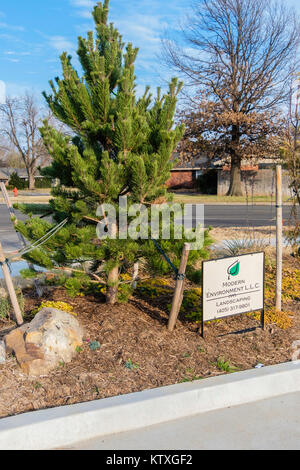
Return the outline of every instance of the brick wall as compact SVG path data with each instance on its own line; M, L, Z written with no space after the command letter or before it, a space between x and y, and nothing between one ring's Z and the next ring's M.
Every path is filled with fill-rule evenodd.
M171 178L168 180L167 185L170 188L174 189L178 189L185 188L190 189L194 187L193 172L194 171L188 170L184 171L172 171L171 174Z

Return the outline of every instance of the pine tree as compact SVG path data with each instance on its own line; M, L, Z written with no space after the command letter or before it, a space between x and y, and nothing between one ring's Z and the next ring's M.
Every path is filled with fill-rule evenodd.
M36 263L47 268L68 267L74 274L67 282L67 286L75 290L87 282L87 261L93 260L94 273L90 275L95 279L100 279L94 269L101 267L105 276L107 302L113 304L117 298L120 273L137 261L144 254L142 240L97 239L96 228L99 218L97 208L105 203L113 204L118 212L119 196L128 196L128 204L136 203L149 205L155 201L166 199L166 184L172 167L170 157L184 133L183 126L174 126L174 119L177 97L182 85L175 78L170 82L168 94L163 95L159 87L154 103L148 87L140 100L136 96L134 64L139 51L130 43L125 47L121 36L112 23L108 23L109 0L105 0L103 4L99 2L94 8L93 13L97 33L89 32L87 38L78 37L78 55L83 72L82 78L73 67L71 57L64 52L61 57L63 77L49 82L53 93L44 96L53 114L71 132L65 133L57 130L45 122L41 132L45 145L53 159L52 166L44 170L44 174L60 180L60 186L52 190L53 198L50 202L54 224L68 218L68 224L42 246L26 256ZM19 223L18 228L30 241L37 240L54 226L43 219L31 217L26 223ZM118 225L113 229L118 233ZM82 267L74 268L76 263Z

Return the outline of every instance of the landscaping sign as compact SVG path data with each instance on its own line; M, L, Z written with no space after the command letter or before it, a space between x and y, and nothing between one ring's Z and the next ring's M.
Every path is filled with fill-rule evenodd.
M203 262L203 287L202 291L203 305L203 322L221 318L260 310L264 311L264 252L256 253L236 256L236 257L213 260Z

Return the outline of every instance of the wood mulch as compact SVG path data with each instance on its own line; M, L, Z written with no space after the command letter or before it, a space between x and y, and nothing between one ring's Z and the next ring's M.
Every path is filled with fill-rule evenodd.
M284 308L294 312L292 329L283 330L274 325L267 326L265 331L261 330L257 321L246 315L225 319L218 323L207 325L205 329L205 339L200 337L197 325L181 318L174 333L169 333L166 328L168 316L167 306L171 298L147 300L135 297L127 304L108 306L93 296L70 298L62 288L49 288L43 300L64 301L72 305L85 331L83 351L77 353L71 364L62 364L47 376L35 378L29 377L21 372L13 356L9 357L6 364L0 365L0 418L34 410L71 404L105 398L217 375L225 373L217 367L218 358L222 357L240 370L250 369L261 363L267 366L291 360L292 352L291 347L293 342L300 339L300 307L295 301ZM33 291L26 291L25 308L27 313L40 304ZM91 351L89 344L94 340L99 342L101 346L97 351ZM9 325L0 322L0 337L9 329Z

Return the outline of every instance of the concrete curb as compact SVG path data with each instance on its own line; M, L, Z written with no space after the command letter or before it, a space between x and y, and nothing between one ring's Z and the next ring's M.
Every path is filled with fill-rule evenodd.
M50 195L48 196L24 196L12 198L12 203L34 203L47 204L52 196ZM197 202L193 202L191 199L187 204L199 204L217 206L247 206L247 203L243 202L201 202L203 201ZM248 206L252 207L253 206L271 206L275 207L276 203L266 202L256 202L253 204L249 201ZM0 197L0 204L4 206L5 202L4 199ZM293 206L293 203L284 203L284 206Z
M247 207L247 203L235 202L237 203L227 202L203 202L205 203L200 202L199 204L217 206L243 206ZM269 202L256 202L253 204L249 201L248 207L257 206L262 206L275 207L276 203L276 202L271 203ZM292 207L294 205L291 203L283 203L284 206L288 207Z
M252 205L252 201L249 201L249 203L243 202L210 202L204 201L193 202L192 199L187 202L184 201L184 203L191 204L202 204L205 206L235 206L250 206L248 207L257 206L265 206L274 207L276 206L276 202L274 200L271 204L270 200L269 202L254 202ZM287 207L292 207L294 203L288 202L283 202L283 205ZM177 202L181 202L179 201L174 201Z
M56 448L73 445L78 442L106 435L128 431L210 411L234 406L295 392L300 391L300 361L227 375L220 376L192 383L185 383L97 401L28 413L0 420L0 449L37 450Z

